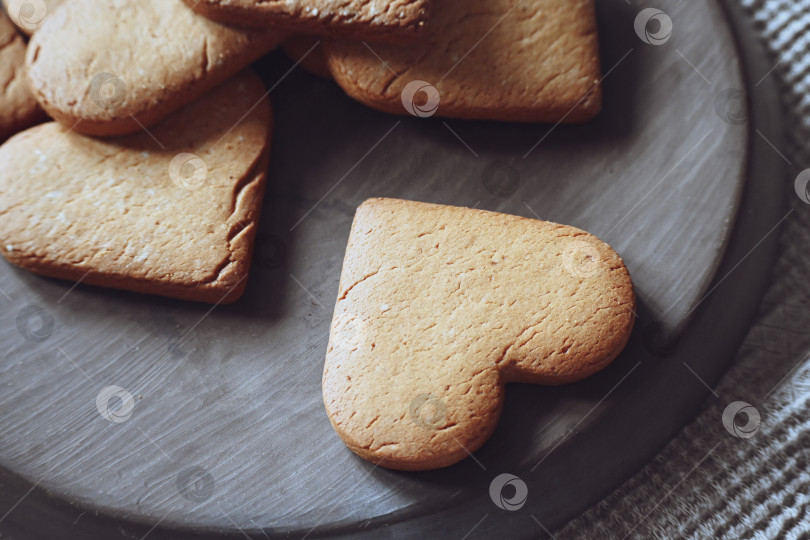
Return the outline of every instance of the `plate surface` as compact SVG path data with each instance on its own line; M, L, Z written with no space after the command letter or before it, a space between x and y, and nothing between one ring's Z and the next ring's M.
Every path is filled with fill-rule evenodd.
M48 529L80 538L100 531L137 537L149 531L155 537L192 531L253 532L254 538L294 531L300 536L412 534L432 528L431 515L462 536L478 522L474 535L494 534L506 527L529 534L558 525L640 466L682 423L707 390L693 380L677 394L666 384L677 376L664 374L687 359L709 380L718 377L756 300L741 300L736 313L711 315L725 288L709 288L721 265L730 269L776 220L774 197L746 186L752 125L737 109L745 84L733 38L721 6L709 0L660 2L673 22L673 36L661 46L644 43L634 30L634 19L645 5L608 0L598 2L606 108L597 120L584 126L521 125L388 116L350 101L333 83L305 74L275 53L257 65L273 91L276 125L270 179L251 278L244 299L232 306L211 307L105 290L36 277L0 263L0 340L6 348L0 367L0 511L32 489L26 500L9 514L5 526L46 537ZM320 377L345 244L356 205L375 195L483 208L579 226L609 242L624 259L634 279L642 310L631 344L614 365L592 379L561 389L510 385L503 419L494 436L473 458L447 470L411 475L377 468L350 453L333 432L321 403ZM518 474L530 491L525 510L507 513L489 499L490 481L503 472ZM105 420L95 405L101 389L114 384L134 396L134 410L125 422ZM721 335L700 334L718 321L729 326ZM754 297L762 279L751 277L745 285ZM79 517L68 533L58 527Z

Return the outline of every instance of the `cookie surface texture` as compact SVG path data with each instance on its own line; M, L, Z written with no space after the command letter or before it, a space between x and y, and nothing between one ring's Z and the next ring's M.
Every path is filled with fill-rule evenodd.
M95 285L211 303L235 301L244 291L265 182L272 115L262 81L252 72L244 72L166 119L151 130L156 140L144 133L109 139L86 138L53 121L30 129L11 138L0 149L0 250L9 261L37 274Z
M326 45L325 51L332 75L349 96L367 105L389 113L523 122L578 123L591 118L601 110L601 90L597 30L593 0L473 0L462 2L438 0L434 5L422 36L416 44L404 47L331 40Z
M54 119L82 133L105 136L128 134L153 125L164 117L218 85L275 47L285 36L279 31L247 31L218 24L194 13L178 0L71 0L53 11L31 39L27 53L28 76L34 93L41 105Z
M285 30L322 35L330 35L353 39L392 42L407 42L417 39L428 15L432 0L287 0L283 1L251 0L183 0L195 10L213 20L238 25L260 27L274 26Z
M574 382L605 368L625 346L634 324L635 297L630 277L620 257L604 241L573 227L485 211L389 199L370 199L357 209L348 245L332 324L322 383L325 407L334 428L350 449L376 465L401 470L427 470L455 464L480 447L495 430L502 409L506 383L517 382L552 385Z
M3 89L0 95L0 142L18 131L45 119L45 116L29 88L25 78L25 57L26 45L23 39L5 13L0 10L0 83Z

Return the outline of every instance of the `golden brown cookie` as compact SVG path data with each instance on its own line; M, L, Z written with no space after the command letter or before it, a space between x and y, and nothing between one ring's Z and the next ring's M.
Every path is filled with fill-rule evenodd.
M331 79L331 75L324 55L322 42L320 37L312 35L302 34L295 34L286 39L282 44L282 48L289 58L298 64L304 70L321 77Z
M33 95L30 91L25 78L25 58L26 44L4 12L0 11L0 84L2 89L0 93L0 142L19 131L44 120L45 116L39 107Z
M46 16L64 0L2 0L3 6L11 19L20 31L29 36L33 34L42 24Z
M285 30L312 34L337 36L350 39L395 42L408 42L417 37L428 15L429 5L433 0L244 0L183 0L194 10L216 21L250 27L262 27L275 26Z
M253 72L244 72L167 118L151 130L153 137L144 133L110 139L86 138L54 122L35 127L13 137L0 148L0 251L9 261L34 273L83 283L211 303L235 301L244 291L265 182L272 115L262 82Z
M28 74L35 95L45 110L58 121L83 133L106 136L130 133L152 125L173 111L190 102L241 70L280 43L285 36L277 30L257 32L245 31L218 24L194 13L178 0L72 0L52 12L31 39L27 56Z
M620 257L603 241L574 227L485 211L389 199L370 199L357 209L344 261L323 376L323 397L330 420L343 441L361 457L385 467L404 470L427 470L454 464L479 448L493 432L503 408L505 383L517 382L553 385L574 382L605 368L620 352L629 338L634 322L635 298L630 277Z
M367 105L390 113L528 122L581 122L592 118L601 109L600 63L593 0L470 0L463 2L436 0L420 41L412 46L371 45L348 41L330 41L324 47L332 76L350 96Z

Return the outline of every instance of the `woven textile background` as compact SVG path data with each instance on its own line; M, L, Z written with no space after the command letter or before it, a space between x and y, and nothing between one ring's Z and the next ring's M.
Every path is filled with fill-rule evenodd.
M595 507L553 534L557 538L786 538L810 537L810 207L795 195L793 182L775 178L773 188L790 191L790 214L781 232L780 250L770 286L762 304L756 324L752 327L735 361L695 421L688 425L649 465ZM810 0L740 0L753 22L775 68L770 74L779 86L785 118L786 140L781 152L791 164L792 179L810 166ZM761 428L751 439L735 438L727 432L721 420L726 406L738 400L752 404L761 415Z

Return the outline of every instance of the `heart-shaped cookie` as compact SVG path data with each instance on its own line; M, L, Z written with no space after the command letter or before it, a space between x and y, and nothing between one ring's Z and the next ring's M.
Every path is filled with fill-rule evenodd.
M454 464L479 448L494 430L503 407L505 383L565 384L587 377L608 365L627 344L634 322L635 298L630 277L620 257L606 243L574 227L484 211L388 199L371 199L357 209L346 253L323 375L323 398L329 418L340 437L357 454L384 467L405 470L428 470Z
M535 0L528 2L517 0L436 0L418 43L405 47L332 40L325 43L325 52L332 76L348 95L367 105L389 113L527 122L582 122L593 117L601 108L600 68L596 21L593 0Z
M216 23L192 11L178 0L70 0L52 11L31 39L27 56L28 77L37 100L54 119L82 133L106 136L131 133L152 125L167 115L213 88L277 46L287 36L278 30L249 31Z
M167 118L148 133L101 140L79 135L54 122L34 127L8 140L0 149L0 250L9 261L35 273L84 283L205 302L232 302L242 294L245 285L266 176L272 114L262 81L252 72L244 72Z

